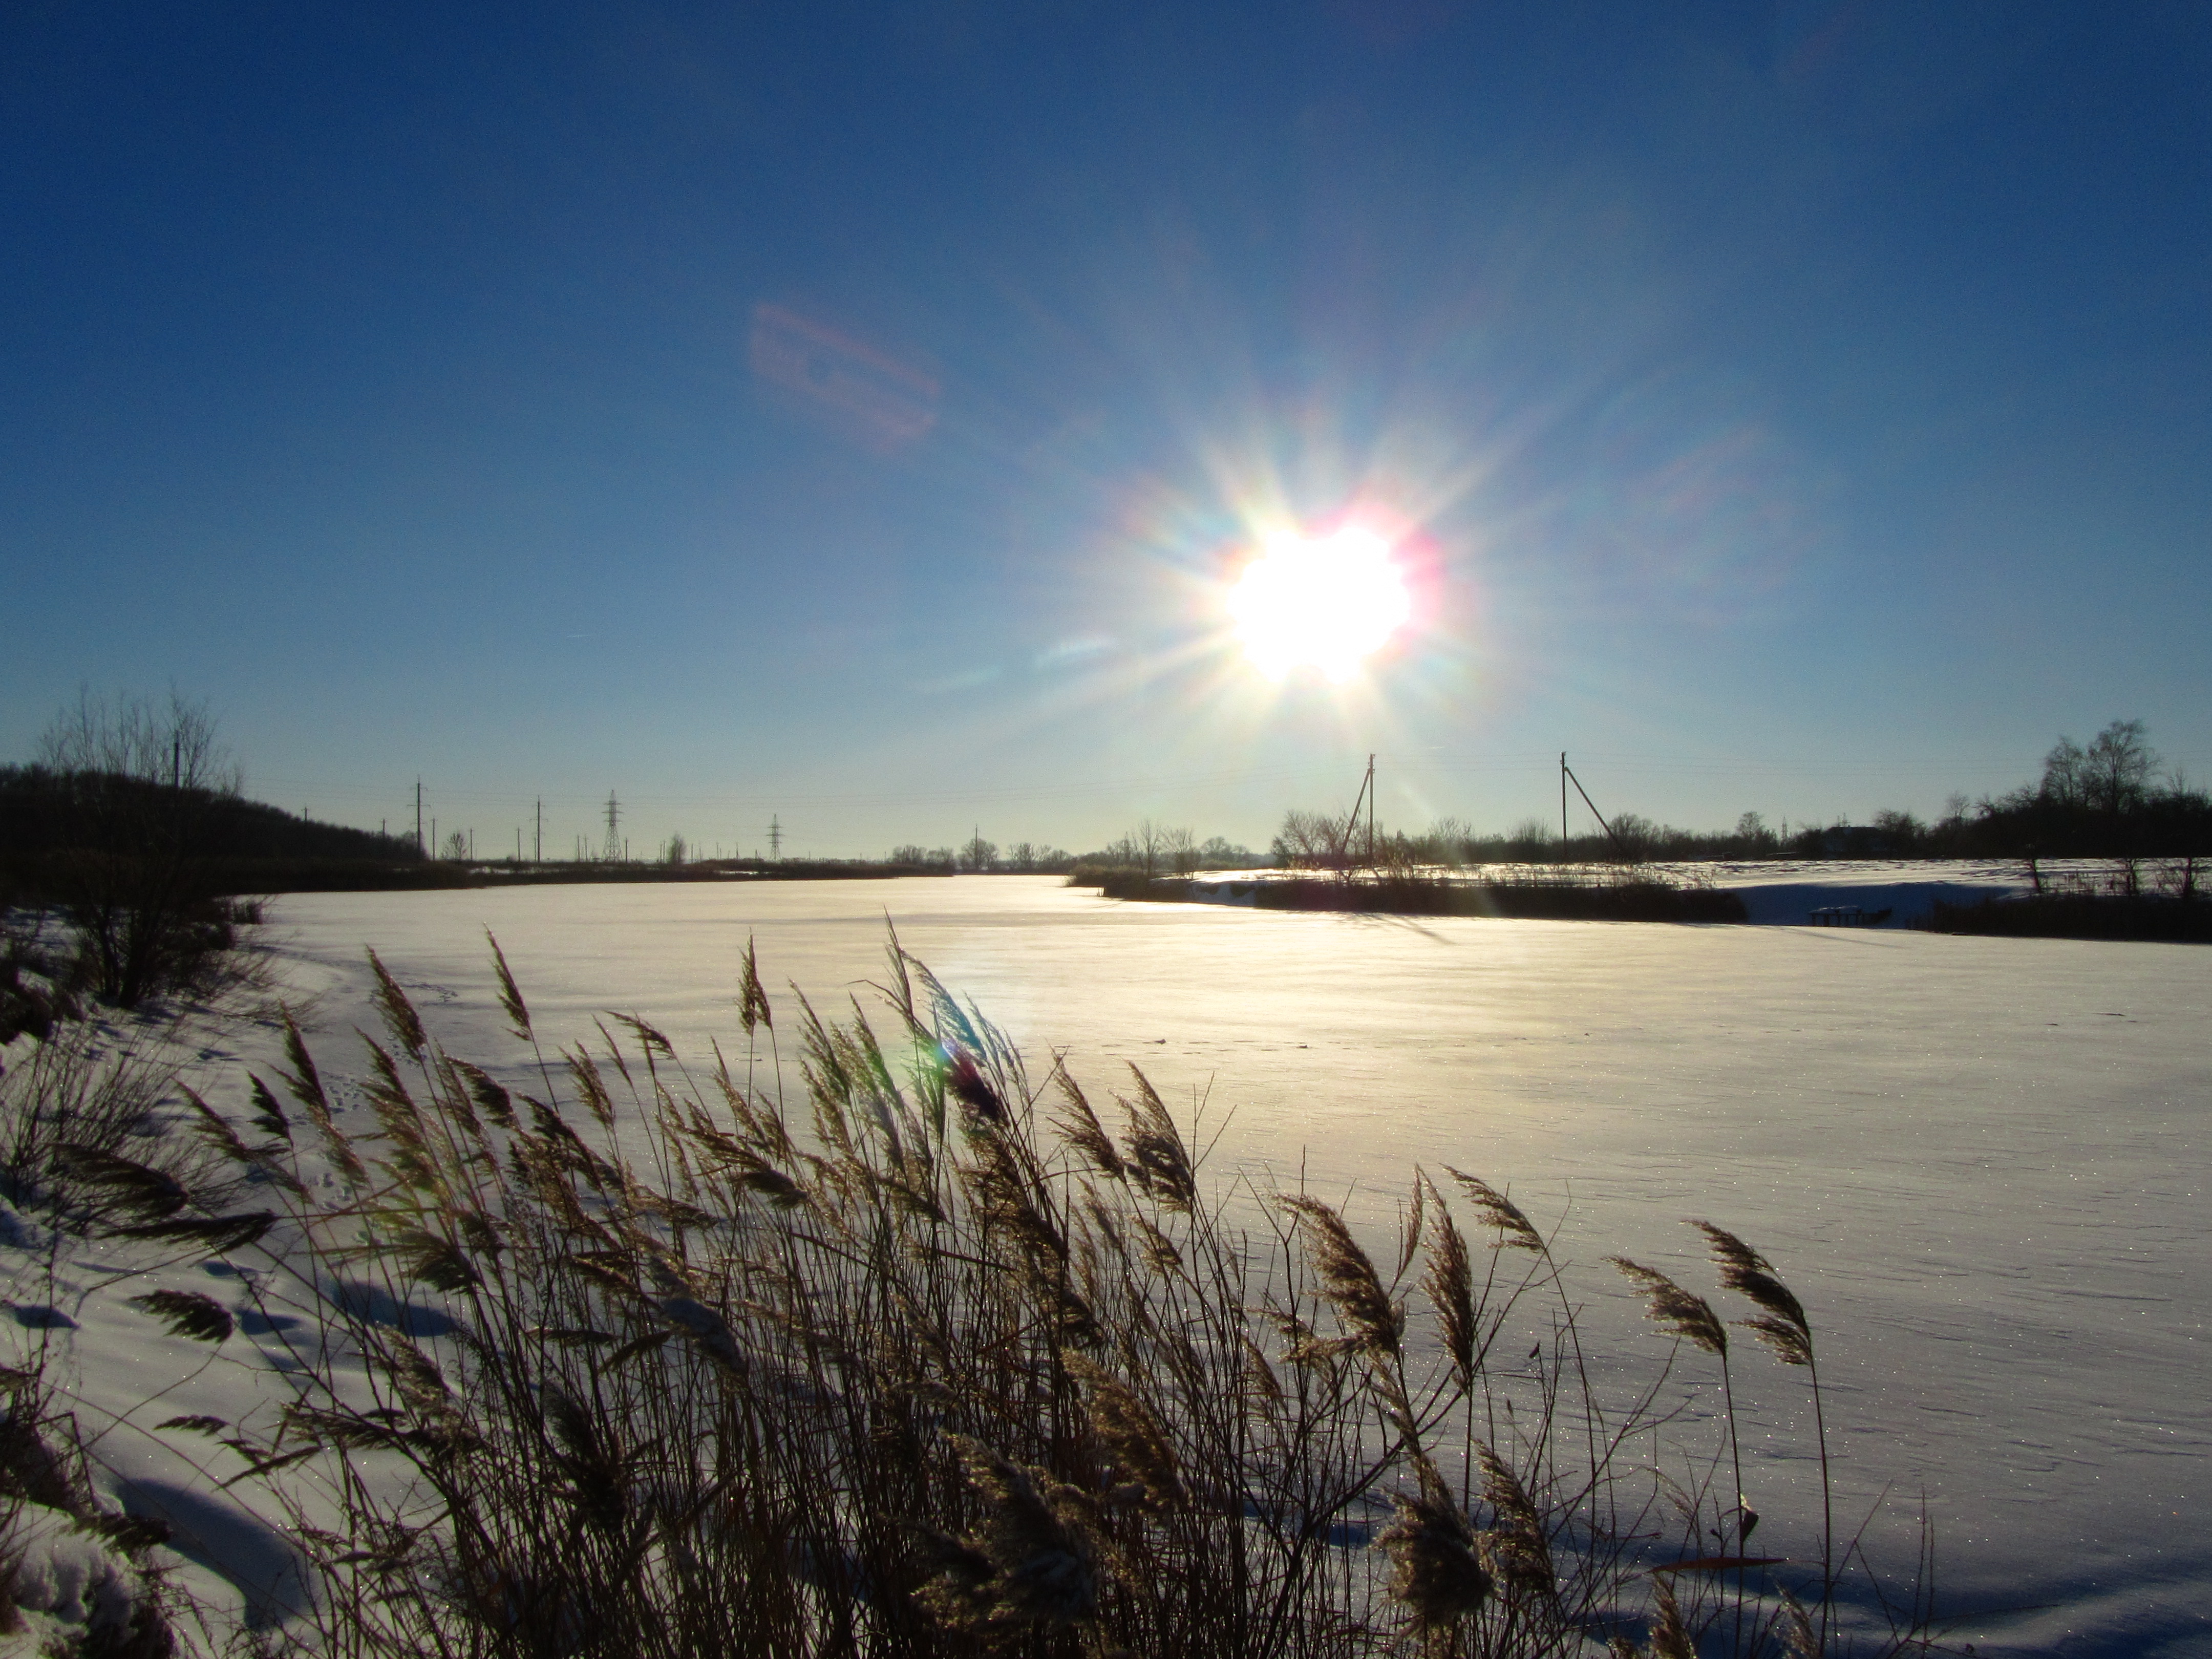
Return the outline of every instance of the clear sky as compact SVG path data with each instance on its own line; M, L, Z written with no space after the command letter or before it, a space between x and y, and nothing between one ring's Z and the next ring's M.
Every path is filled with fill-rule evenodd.
M756 847L775 814L795 853L858 854L967 836L1095 847L1144 815L1263 845L1285 807L1343 807L1376 750L1386 823L1456 814L1486 828L1555 811L1561 749L1602 806L1695 826L1920 810L2027 780L2054 739L2139 716L2166 757L2212 778L2212 9L2203 4L1516 4L1353 0L1254 5L1006 0L767 5L14 3L0 9L0 757L20 757L79 685L205 697L260 797L356 824L410 819L417 775L438 820L499 851L544 797L548 850L566 854L614 789L634 841ZM1414 619L1350 682L1261 675L1225 629L1228 582L1263 533L1343 518L1385 526L1414 589Z

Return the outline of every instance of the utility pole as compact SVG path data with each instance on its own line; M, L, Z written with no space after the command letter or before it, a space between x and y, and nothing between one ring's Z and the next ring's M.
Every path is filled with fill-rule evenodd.
M543 862L543 804L541 796L536 802L536 831L533 847L533 862Z
M1618 834L1598 810L1577 777L1566 765L1564 752L1562 757L1563 792L1566 781L1571 781L1575 789L1613 845L1617 855L1626 856L1628 850Z
M780 861L782 835L780 824L780 815L772 815L769 836L771 849L771 859Z
M1362 785L1337 843L1336 854L1340 867L1348 852L1351 836L1358 830L1362 805L1365 805L1368 816L1366 865L1371 869L1374 864L1375 825L1374 821L1374 787L1375 755L1370 753Z
M1375 817L1376 811L1375 791L1375 756L1371 752L1369 756L1364 788L1368 805L1367 861L1370 870L1374 867L1376 832Z
M1560 860L1564 863L1567 860L1568 820L1568 773L1566 751L1560 752L1561 842Z
M419 854L424 850L422 823L422 781L418 774L416 787L416 834Z
M603 860L611 863L621 861L624 852L624 842L618 831L620 809L615 792L611 791L605 807L606 834L603 851Z

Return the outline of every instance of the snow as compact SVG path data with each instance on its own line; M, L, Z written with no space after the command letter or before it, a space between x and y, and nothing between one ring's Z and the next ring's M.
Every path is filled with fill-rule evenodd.
M326 1075L359 1074L355 1026L374 1029L362 946L375 947L449 1051L497 1066L520 1060L495 1004L485 928L498 935L544 1034L573 1040L606 1009L641 1013L693 1057L734 1033L740 957L752 937L770 991L788 978L830 1012L882 976L885 927L1021 1044L1036 1072L1055 1050L1100 1097L1130 1060L1194 1115L1216 1178L1263 1168L1383 1221L1415 1164L1453 1164L1504 1186L1558 1239L1610 1341L1654 1343L1599 1261L1616 1250L1712 1288L1681 1217L1711 1217L1770 1255L1813 1315L1848 1514L1888 1509L1867 1537L1881 1565L1909 1566L1923 1495L1953 1636L1983 1652L2212 1655L2212 1538L2200 1500L2212 1441L2205 1373L2208 1042L2212 953L2186 946L1944 937L1898 931L1382 918L1109 902L1043 877L578 887L283 897L270 912L288 995L313 1003L313 1041ZM243 1330L218 1353L160 1334L100 1287L97 1250L64 1260L59 1295L10 1291L19 1304L56 1305L82 1328L23 1334L66 1346L94 1416L177 1386L100 1447L107 1487L142 1509L204 1503L195 1589L242 1600L264 1623L301 1605L284 1539L212 1486L237 1467L205 1443L149 1431L155 1418L203 1411L233 1418L282 1385L286 1334ZM1779 1532L1812 1505L1801 1374L1747 1365L1737 1383L1752 1437L1754 1502ZM275 1036L252 1030L197 1062L217 1104L243 1103L242 1060L266 1067ZM253 1287L179 1268L163 1280L254 1308ZM1823 886L1879 887L1881 871L1820 867Z
M0 1636L0 1659L75 1650L75 1644L92 1640L119 1643L127 1633L135 1607L148 1591L140 1576L128 1562L110 1553L97 1538L81 1529L72 1516L40 1504L25 1504L6 1540L15 1557L12 1595L23 1617L19 1628Z

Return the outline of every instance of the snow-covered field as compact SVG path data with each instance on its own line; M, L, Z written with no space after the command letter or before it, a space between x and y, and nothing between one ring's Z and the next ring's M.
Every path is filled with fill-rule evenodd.
M1879 1558L1908 1563L1924 1494L1943 1601L1979 1651L2212 1654L2212 1540L2202 1492L2212 1460L2204 1333L2212 1303L2203 1114L2212 1093L2212 953L2191 947L1938 937L1890 931L1395 919L1109 902L1043 878L291 896L270 910L289 994L314 1000L317 1050L327 1073L359 1071L351 1026L370 1024L362 946L374 946L451 1052L494 1064L515 1059L495 1005L484 928L497 933L544 1031L574 1036L604 1009L640 1012L692 1054L734 1030L739 956L756 937L763 977L835 1005L881 975L886 926L1040 1062L1055 1050L1103 1097L1123 1061L1139 1063L1170 1102L1203 1103L1200 1133L1218 1176L1263 1165L1379 1221L1417 1164L1455 1165L1510 1188L1578 1262L1598 1316L1638 1340L1600 1258L1618 1250L1711 1289L1681 1217L1709 1216L1764 1249L1808 1305L1820 1339L1848 1508L1902 1510L1869 1534ZM281 1541L247 1525L155 1436L131 1430L102 1443L110 1480L186 1521L185 1542L241 1583L281 1570ZM92 1293L70 1309L88 1406L114 1412L206 1357ZM1755 1502L1781 1525L1808 1503L1799 1375L1759 1367L1743 1400L1755 1453L1771 1428L1787 1455L1755 1459ZM281 1352L281 1332L250 1333L159 1410L237 1414ZM204 1057L225 1105L243 1097L237 1060L265 1060L269 1034L254 1031ZM72 1285L97 1279L90 1259L62 1264ZM273 1619L292 1589L257 1602Z

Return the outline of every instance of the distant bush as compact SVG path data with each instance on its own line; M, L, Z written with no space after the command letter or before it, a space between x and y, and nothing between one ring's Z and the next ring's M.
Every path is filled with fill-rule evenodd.
M1418 870L1230 881L1231 897L1262 909L1559 920L1725 923L1746 921L1748 915L1739 896L1727 890L1682 884L1663 880L1550 872L1518 878L1464 878ZM1098 887L1105 897L1163 902L1215 902L1217 884L1169 877L1147 878L1139 871L1078 867L1068 884Z
M2185 943L2212 943L2212 903L2160 895L2124 896L2051 892L1995 899L1970 906L1937 902L1932 913L1914 924L1923 930L1942 933Z

